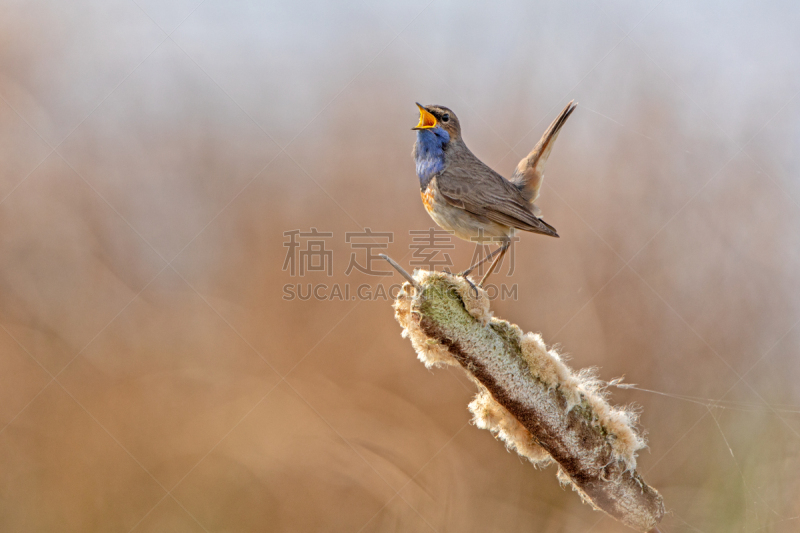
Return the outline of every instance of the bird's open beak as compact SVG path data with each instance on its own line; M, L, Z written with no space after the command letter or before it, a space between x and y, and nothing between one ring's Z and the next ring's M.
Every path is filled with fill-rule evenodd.
M437 124L437 120L425 107L418 103L416 103L419 109L420 113L420 117L418 125L411 130L420 130L434 128Z

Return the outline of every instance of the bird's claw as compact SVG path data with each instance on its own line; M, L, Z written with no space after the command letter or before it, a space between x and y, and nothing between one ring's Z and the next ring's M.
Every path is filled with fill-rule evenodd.
M469 284L474 294L475 299L479 298L479 294L478 289L474 283L468 278L467 274L460 274L460 276Z

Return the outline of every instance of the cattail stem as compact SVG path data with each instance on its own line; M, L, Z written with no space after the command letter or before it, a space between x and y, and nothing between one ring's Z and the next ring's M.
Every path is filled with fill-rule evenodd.
M538 334L524 334L517 326L491 316L487 295L482 290L477 296L463 279L443 273L416 271L414 289L407 283L395 302L396 317L426 366L460 365L479 387L479 394L470 406L478 426L490 430L510 447L536 464L557 463L559 480L572 485L585 501L634 529L644 532L652 530L664 515L663 499L656 490L647 485L636 471L636 451L646 445L635 429L636 414L631 411L612 407L606 402L602 385L587 372L573 373L553 350L548 350Z

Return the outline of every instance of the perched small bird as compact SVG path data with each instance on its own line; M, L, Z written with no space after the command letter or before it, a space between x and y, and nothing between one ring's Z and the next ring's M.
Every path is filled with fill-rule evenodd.
M499 248L460 274L464 278L480 265L496 256L491 266L479 284L483 284L496 267L510 245L511 239L517 229L557 237L556 229L540 219L540 210L533 202L538 198L544 174L544 166L560 130L577 105L570 102L548 128L530 154L521 160L511 178L507 180L478 159L466 146L461 136L461 127L456 115L448 108L436 105L423 106L417 102L420 114L419 124L413 130L417 130L417 138L413 151L423 204L431 217L442 228L452 232L459 238L473 242L492 240L500 243Z

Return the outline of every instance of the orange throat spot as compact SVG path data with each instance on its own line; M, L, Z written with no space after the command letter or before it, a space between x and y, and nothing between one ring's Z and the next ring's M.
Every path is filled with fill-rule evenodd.
M421 197L426 210L430 213L433 209L434 197L429 187L426 191L421 191Z

